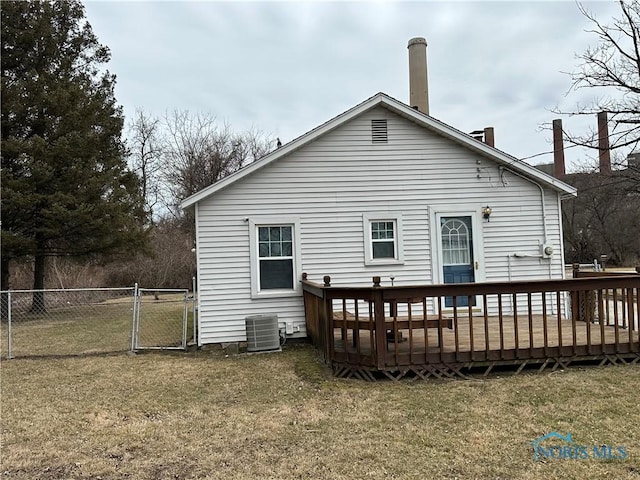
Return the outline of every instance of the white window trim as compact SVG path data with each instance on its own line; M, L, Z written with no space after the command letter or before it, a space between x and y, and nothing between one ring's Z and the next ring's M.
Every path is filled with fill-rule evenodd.
M403 232L402 213L398 212L368 212L363 214L363 224L364 252L365 256L364 261L365 265L397 265L404 264ZM371 222L381 222L383 221L394 222L394 242L395 258L373 258L373 253L371 233Z
M301 279L302 273L300 238L300 219L288 217L256 217L248 219L250 251L251 281L251 298L271 298L299 296L302 292L299 280ZM259 281L258 236L258 227L264 227L267 226L293 226L292 236L294 244L293 247L293 289L275 289L261 290Z

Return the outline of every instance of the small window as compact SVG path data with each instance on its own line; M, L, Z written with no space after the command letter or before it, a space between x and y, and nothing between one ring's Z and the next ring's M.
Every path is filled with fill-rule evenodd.
M402 216L398 213L388 213L382 214L368 213L363 215L363 228L365 235L364 249L365 251L365 265L398 264L403 263L402 226Z
M371 224L372 256L374 259L381 258L395 258L395 237L394 233L395 227L395 222L391 221L373 221Z
M372 143L388 143L388 134L387 119L373 119L371 121Z

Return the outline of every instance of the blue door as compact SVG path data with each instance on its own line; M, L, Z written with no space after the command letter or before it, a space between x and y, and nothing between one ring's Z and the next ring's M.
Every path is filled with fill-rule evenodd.
M474 266L472 220L471 216L457 216L453 217L440 217L444 283L470 283L475 281ZM456 304L460 307L465 307L469 306L468 297L458 297ZM453 307L453 297L445 297L445 307ZM475 297L472 297L472 306L475 306Z

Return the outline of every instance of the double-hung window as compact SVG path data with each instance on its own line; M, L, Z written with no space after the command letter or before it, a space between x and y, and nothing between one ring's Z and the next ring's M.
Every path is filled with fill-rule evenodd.
M271 296L288 296L299 293L300 262L299 257L299 223L297 219L258 218L249 220L250 240L252 297Z
M293 227L290 225L281 225L279 226L258 226L258 240L259 282L260 290L287 289L293 289L294 274L293 273L294 264L293 249Z
M380 259L387 258L396 259L396 250L395 232L396 230L395 221L391 220L384 220L382 221L371 221L370 225L371 229L372 255L372 259Z
M369 265L392 264L398 264L403 263L402 236L402 216L398 213L387 213L380 214L372 213L367 213L363 215L363 226L365 241L364 247L365 253L365 264Z

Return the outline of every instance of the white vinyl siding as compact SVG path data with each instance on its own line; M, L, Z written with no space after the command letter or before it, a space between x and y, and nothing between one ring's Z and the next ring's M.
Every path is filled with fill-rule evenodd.
M366 112L290 154L198 202L198 242L200 313L200 332L202 344L245 340L245 317L254 314L277 314L281 323L292 322L305 334L304 308L299 283L301 272L307 272L311 281L321 282L324 275L331 275L333 285L371 286L372 276L379 276L385 286L394 275L394 285L412 285L439 282L438 263L432 252L432 212L446 212L454 210L477 211L479 228L473 232L481 246L477 281L518 280L563 277L561 255L557 254L550 260L513 254L538 255L544 239L543 217L539 187L500 168L494 162L379 106ZM254 225L284 225L295 216L294 249L298 249L295 270L295 294L281 297L264 296L256 288L252 248L250 218ZM396 226L402 263L373 264L367 262L368 228L365 216L372 220L401 220ZM561 251L558 193L545 189L547 240L557 252ZM375 119L387 119L388 143L372 144L371 122ZM481 208L489 204L493 210L490 223L481 218ZM273 223L262 221L267 216Z

